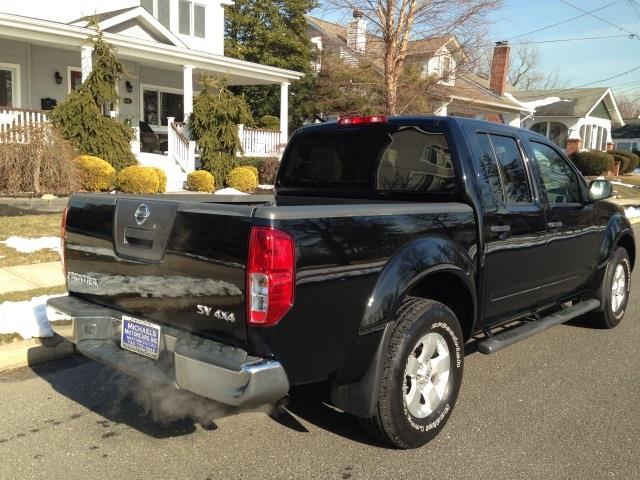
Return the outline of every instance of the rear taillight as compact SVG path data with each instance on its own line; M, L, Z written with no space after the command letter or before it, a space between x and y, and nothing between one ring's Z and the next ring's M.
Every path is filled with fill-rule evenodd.
M65 252L66 234L66 227L68 208L65 208L62 215L61 227L60 240L60 253L63 272L66 278L67 273L66 258Z
M289 310L293 303L295 286L295 244L293 238L288 234L280 230L269 227L252 227L250 238L247 269L247 322L252 325L269 326L277 324Z

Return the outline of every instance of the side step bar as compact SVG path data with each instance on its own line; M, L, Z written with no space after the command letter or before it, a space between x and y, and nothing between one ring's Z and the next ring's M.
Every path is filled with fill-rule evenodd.
M524 324L511 330L506 331L490 337L482 341L478 345L478 351L484 354L490 354L498 351L519 341L523 340L554 326L568 321L600 307L600 301L597 299L587 299L572 306L558 311L542 318Z

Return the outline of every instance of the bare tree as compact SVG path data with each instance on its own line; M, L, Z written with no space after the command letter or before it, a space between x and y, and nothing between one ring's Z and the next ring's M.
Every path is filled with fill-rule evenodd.
M384 66L384 84L383 89L385 110L389 115L397 112L399 80L402 75L410 40L426 39L455 34L463 45L471 43L484 33L488 19L488 14L502 5L502 0L327 0L326 4L347 12L358 10L368 21L371 28L370 33L379 39L382 44L379 54Z
M639 90L632 92L620 94L615 95L616 101L622 117L624 119L636 119L640 118L640 88Z

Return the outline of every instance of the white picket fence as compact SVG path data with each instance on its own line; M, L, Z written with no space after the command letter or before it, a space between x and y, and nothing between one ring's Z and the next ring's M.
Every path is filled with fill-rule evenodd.
M48 122L47 114L41 111L34 110L0 107L0 142L4 142L27 143L29 136L29 128L44 124Z
M238 126L239 130L239 136L242 143L243 152L243 156L250 157L279 157L284 148L281 138L281 131L249 128L241 124Z

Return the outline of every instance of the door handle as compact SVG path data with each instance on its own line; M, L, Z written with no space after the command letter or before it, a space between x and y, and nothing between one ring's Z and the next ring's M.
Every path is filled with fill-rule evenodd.
M563 222L561 221L557 221L553 222L548 222L547 225L548 228L559 228L563 226Z
M511 228L510 225L495 225L490 227L490 231L497 233L503 233L510 232Z

